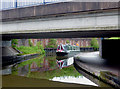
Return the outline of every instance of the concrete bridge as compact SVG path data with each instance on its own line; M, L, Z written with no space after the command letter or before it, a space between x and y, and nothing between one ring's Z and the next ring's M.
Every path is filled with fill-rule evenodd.
M2 16L1 20L2 24L0 26L2 26L2 31L1 29L0 35L2 35L2 40L20 39L37 38L71 38L90 37L120 37L119 18L120 13L119 12L120 7L118 2L60 2L62 3L57 3L45 5L40 5L28 7L18 8L13 9L9 10L5 10L1 11L0 12ZM10 41L2 41L3 45L1 45L1 47L5 47L10 46ZM101 57L102 55L102 44L100 47ZM9 55L7 54L5 53L5 55Z
M1 14L2 12L2 19L1 17L2 23L2 30L0 33L2 34L3 40L11 39L16 38L68 38L73 37L71 38L84 37L103 37L120 36L120 32L118 20L119 16L118 9L119 11L119 6L117 2L60 2L62 3L57 3L45 5L41 5L28 7L19 8L8 10L4 10L0 12Z
M2 28L0 35L2 35L3 40L1 45L0 43L0 49L2 49L2 59L3 63L4 61L8 64L17 61L17 57L14 50L10 48L11 44L10 40L13 39L17 39L38 38L70 38L91 37L120 37L119 18L120 13L119 12L120 7L119 3L115 2L64 2L60 3L45 5L32 6L30 7L18 8L9 10L5 10L1 11L0 12L2 16L1 20L2 24L0 24ZM84 59L88 59L92 64L93 65L98 64L95 66L88 66L87 71L88 72L92 72L89 70L98 71L106 71L105 67L103 67L107 65L104 63L105 64L100 64L101 62L97 59L106 59L103 61L109 61L107 62L116 65L115 61L116 62L117 62L119 66L119 56L120 44L120 40L101 40L100 51L100 55L94 56L90 58L91 57L83 57L83 61L87 60ZM118 77L111 77L108 82L112 80L116 82L114 83L120 84L119 74ZM85 66L83 66L83 69L87 69L86 68L87 63L85 62ZM113 66L108 68L110 68L109 72L111 70ZM77 60L75 64L79 63ZM95 74L96 75L97 74L93 72L93 74ZM103 69L99 69L102 67ZM98 77L101 78L101 76ZM93 60L95 61L90 61ZM1 66L1 61L0 64Z

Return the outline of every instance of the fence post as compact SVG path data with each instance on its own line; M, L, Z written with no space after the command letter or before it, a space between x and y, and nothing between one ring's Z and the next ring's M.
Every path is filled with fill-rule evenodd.
M17 0L15 0L15 8L17 8Z
M45 0L43 0L43 4L45 5L46 4Z

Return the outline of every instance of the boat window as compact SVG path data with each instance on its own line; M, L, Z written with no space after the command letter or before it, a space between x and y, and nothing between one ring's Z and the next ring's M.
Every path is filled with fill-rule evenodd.
M58 64L60 66L61 66L59 61Z
M77 47L76 45L76 49L77 51Z
M69 45L69 50L71 50L71 47Z
M67 50L69 50L69 46L67 46Z
M73 46L73 50L75 50L75 46Z
M60 46L58 46L58 50L60 50Z
M73 46L71 46L71 47L73 51Z
M70 50L69 49L68 45L64 46L66 47L66 50Z
M70 46L70 50L72 50L72 46Z
M67 66L67 62L65 61L64 60L63 67L66 67Z
M69 46L67 46L68 51L69 50Z
M64 49L67 50L67 46L64 46Z
M63 47L61 45L61 50L63 50Z

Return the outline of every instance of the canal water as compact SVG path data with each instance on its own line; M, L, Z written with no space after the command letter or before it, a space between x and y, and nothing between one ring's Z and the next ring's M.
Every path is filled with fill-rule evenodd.
M73 64L74 62L73 57L65 57L67 56L62 57L54 55L50 55L46 54L48 55L42 55L32 59L29 59L13 66L8 67L4 69L3 69L2 82L2 86L5 87L91 87L91 88L92 89L92 87L106 87L110 87L110 86L100 81L95 79L93 77L91 81L87 75L87 77L81 73L78 72L75 68Z

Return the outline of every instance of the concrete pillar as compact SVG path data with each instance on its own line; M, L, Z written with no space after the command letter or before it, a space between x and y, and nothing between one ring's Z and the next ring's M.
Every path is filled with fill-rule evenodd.
M11 41L1 41L0 43L0 47L11 47Z
M0 47L2 50L2 57L5 56L13 56L19 53L14 49L11 47L11 41L9 40L7 41L1 41L0 44L1 42Z
M0 40L0 71L2 68L3 56L6 55L4 48L12 46L11 45L11 41L4 41ZM2 74L1 72L0 74Z
M2 50L2 56L1 54L2 61L2 65L1 63L2 67L6 67L5 66L13 64L17 61L18 61L17 58L17 54L19 54L19 52L13 48L11 46L11 41L10 40L8 41L1 41L0 47Z
M9 40L7 41L1 41L0 44L1 42L0 47L2 50L2 56L9 56L10 51L8 51L8 48L11 47L11 41Z
M0 40L0 60L1 58L0 63L2 62L2 57L4 54L4 50L2 50L6 47L10 47L11 45L11 41L4 41Z
M99 54L101 58L102 56L102 42L103 38L99 38Z

